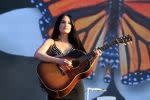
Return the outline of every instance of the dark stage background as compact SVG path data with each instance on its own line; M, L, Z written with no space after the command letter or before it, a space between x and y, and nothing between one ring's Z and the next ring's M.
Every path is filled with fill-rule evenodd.
M39 62L39 61L33 58L34 57L29 57L19 56L7 54L3 52L0 52L0 100L44 100L44 97L46 99L46 95L43 91L42 93L40 86L39 88L38 79L36 72L36 67Z

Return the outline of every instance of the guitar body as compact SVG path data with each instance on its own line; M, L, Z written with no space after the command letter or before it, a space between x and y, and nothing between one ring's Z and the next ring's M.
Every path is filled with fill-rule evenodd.
M38 65L37 70L38 75L40 80L47 90L48 89L50 91L49 95L55 98L60 98L65 96L71 92L71 91L78 82L80 80L86 77L88 77L93 70L94 69L92 65L91 67L91 61L87 60L84 61L74 62L73 63L73 67L69 70L64 73L57 64L53 63L46 62L42 62ZM61 58L64 58L72 61L85 55L85 53L81 51L77 50L74 50L67 55Z

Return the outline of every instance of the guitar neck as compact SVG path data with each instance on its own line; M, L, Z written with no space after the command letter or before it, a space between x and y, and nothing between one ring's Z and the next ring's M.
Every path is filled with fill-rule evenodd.
M96 49L103 51L104 51L109 48L116 44L118 44L117 40L115 40L110 43L106 44L101 47L99 47ZM95 56L95 52L93 51L89 53L86 55L86 58L89 59Z
M111 43L105 44L101 47L99 47L96 49L103 51L104 51L109 48L119 43L117 40L112 41Z
M130 41L132 41L132 37L129 35L124 36L119 38L117 38L109 43L105 44L101 47L98 47L97 50L105 51L107 49L117 44L122 43L126 43ZM89 59L89 60L93 58L94 56L95 58L95 52L93 51L91 52L86 55L84 55L86 56L81 58L83 61L83 58Z

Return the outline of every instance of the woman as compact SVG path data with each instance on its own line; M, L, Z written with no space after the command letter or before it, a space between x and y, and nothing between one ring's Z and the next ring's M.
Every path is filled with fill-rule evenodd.
M60 58L59 57L67 54L73 50L75 49L84 51L85 53L85 50L79 39L79 38L76 34L76 32L74 24L72 20L71 21L71 16L70 16L66 14L63 14L59 16L55 24L53 33L52 34L52 38L48 38L38 50L36 51L35 56L37 58L40 60L44 61L49 62L55 63L59 65L63 65L64 66L60 66L63 71L68 70L70 69L66 66L71 66L72 64L72 62L66 59ZM68 95L63 98L61 98L61 100L84 100L84 87L82 81L80 81L75 87ZM98 57L101 53L101 52L97 50L95 50L95 53ZM55 99L49 96L48 95L48 100L59 100L59 99ZM46 90L47 92L48 94L48 90Z

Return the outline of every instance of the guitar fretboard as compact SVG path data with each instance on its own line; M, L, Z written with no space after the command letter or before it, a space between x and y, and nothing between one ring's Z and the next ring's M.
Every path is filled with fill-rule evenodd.
M132 41L132 39L130 35L127 35L119 38L117 38L109 43L105 44L101 47L99 47L96 49L103 51L104 51L109 48L117 44L122 43L126 43L130 41ZM93 51L80 58L78 59L82 61L93 59L91 58L95 57L95 52Z

